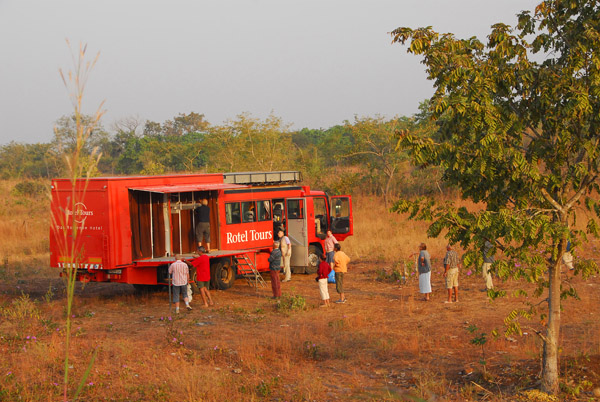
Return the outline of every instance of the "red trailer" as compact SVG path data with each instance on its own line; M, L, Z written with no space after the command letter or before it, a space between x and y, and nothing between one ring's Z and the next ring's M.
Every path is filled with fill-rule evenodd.
M51 211L53 215L50 237L51 266L63 269L74 259L68 257L76 250L77 280L85 282L91 281L128 283L141 287L168 284L168 266L175 260L174 255L181 255L187 260L194 259L197 246L194 230L197 218L194 212L206 198L210 207L211 275L213 286L222 289L230 288L239 274L248 274L249 270L267 271L269 256L277 229L281 227L292 242L292 270L296 273L316 273L327 229L331 229L339 242L353 234L352 204L350 196L328 196L325 192L312 190L307 186L302 186L300 172L284 171L279 172L256 172L125 177L104 177L78 180L74 189L69 179L53 179ZM74 223L78 233L74 245L72 231Z

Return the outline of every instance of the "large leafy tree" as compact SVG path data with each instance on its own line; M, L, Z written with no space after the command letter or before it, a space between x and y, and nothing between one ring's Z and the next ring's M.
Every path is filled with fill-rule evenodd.
M0 177L5 178L16 178L53 177L58 175L61 170L57 167L59 162L56 158L55 154L50 151L52 144L44 143L26 144L12 142L0 147Z
M75 114L67 116L63 116L56 121L54 129L54 136L51 149L58 161L65 157L69 157L76 150L80 151L79 160L83 168L94 167L89 173L96 176L100 173L98 169L98 155L101 155L102 148L106 146L110 140L108 132L103 127L95 115ZM81 139L78 130L82 127L86 133L86 141L82 144L80 143Z
M253 117L247 113L239 114L235 119L226 121L224 125L212 127L206 136L204 142L207 159L207 168L211 171L225 172L232 171L255 170L266 171L291 169L292 159L292 143L289 125L283 122L282 119L271 114L266 119L262 120Z
M353 123L346 121L346 128L352 135L354 143L351 149L343 157L351 159L365 168L364 173L368 178L368 182L375 186L375 192L382 195L387 206L389 196L394 188L393 184L399 175L401 165L406 159L406 154L396 151L396 145L397 141L395 133L400 130L405 129L413 125L408 118L396 118L387 120L380 116L375 117L356 117Z
M169 136L180 137L190 133L197 133L206 132L211 125L204 118L204 114L199 114L191 111L189 114L180 114L171 120L167 120L162 124L155 122L147 121L144 127L144 136Z
M476 251L488 239L503 256L494 266L501 277L525 278L537 284L537 294L547 293L547 309L542 312L546 329L538 333L543 341L542 390L555 394L559 391L558 354L562 296L577 294L561 277L561 258L570 242L575 247L584 242L589 234L598 236L600 139L600 4L595 0L548 0L539 4L533 12L521 12L515 29L501 23L494 25L486 44L476 38L458 39L451 34L439 34L430 28L399 28L392 32L393 42L409 45L408 51L422 56L430 79L434 81L435 92L430 101L432 117L438 120L440 130L435 139L415 136L405 131L401 136L401 145L409 149L415 162L421 165L439 164L443 172L443 179L459 188L463 196L487 206L483 210L473 211L450 204L439 206L427 200L399 201L394 208L398 211L410 212L413 217L432 220L428 234L435 237L444 232L451 242L460 242L467 250L466 263L476 264L481 255ZM575 272L585 276L597 268L593 262L578 259ZM584 229L575 226L577 212L584 207L592 211ZM533 308L528 311L515 311L509 317L530 316ZM508 330L519 331L518 321L512 320Z

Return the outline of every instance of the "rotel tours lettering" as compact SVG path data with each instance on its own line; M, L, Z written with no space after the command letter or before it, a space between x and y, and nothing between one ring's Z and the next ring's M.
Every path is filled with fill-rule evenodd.
M243 232L239 232L235 234L231 233L226 233L226 243L228 244L248 242L248 241L267 240L272 239L273 235L271 231L267 231L261 232L251 229L252 230L247 230Z

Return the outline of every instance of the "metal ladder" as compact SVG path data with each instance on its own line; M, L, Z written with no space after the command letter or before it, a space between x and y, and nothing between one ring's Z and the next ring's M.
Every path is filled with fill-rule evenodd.
M266 288L266 283L260 273L256 268L255 263L254 264L247 254L240 254L236 255L237 261L238 273L244 277L247 280L248 284L258 290L259 285Z

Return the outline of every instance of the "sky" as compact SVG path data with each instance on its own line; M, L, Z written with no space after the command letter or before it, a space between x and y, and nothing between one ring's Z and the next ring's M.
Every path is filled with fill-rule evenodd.
M432 95L433 89L419 57L406 52L406 47L391 43L389 32L400 26L416 27L431 26L438 32L451 32L461 38L476 36L483 40L493 24L500 21L515 26L517 12L534 9L538 0L161 0L0 0L0 146L13 141L24 143L48 142L52 140L54 123L61 117L73 113L72 104L59 72L73 70L71 51L77 52L80 44L87 44L87 59L99 58L88 79L83 102L83 113L93 114L104 101L102 125L110 131L115 122L130 118L163 122L183 113L198 112L215 126L244 112L262 120L272 113L294 128L328 128L354 118L379 115L388 118L416 113L419 103Z

